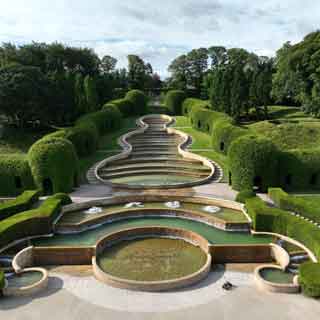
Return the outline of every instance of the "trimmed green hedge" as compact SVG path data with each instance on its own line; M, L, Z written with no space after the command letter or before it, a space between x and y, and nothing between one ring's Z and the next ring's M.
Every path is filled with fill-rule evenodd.
M1 292L5 285L5 275L3 270L0 270L0 294L1 296Z
M186 99L185 99L182 105L182 115L187 116L189 116L189 114L193 108L195 108L210 109L211 107L210 102L195 98L188 98Z
M256 196L255 192L252 191L254 190L243 190L237 194L236 201L241 203L245 203L247 199L252 198Z
M113 105L108 105L108 107L96 112L85 115L79 118L76 123L77 126L90 126L95 125L98 131L99 135L102 135L120 127L122 118L122 115L119 108L112 104Z
M318 203L314 203L301 197L293 196L289 195L280 188L269 188L268 193L270 197L275 203L279 207L282 209L292 211L299 214L304 217L311 219L316 222L320 224L320 209Z
M277 185L278 177L277 175L278 161L277 157L278 151L275 145L270 140L256 136L246 135L235 140L231 145L229 149L228 156L229 167L231 176L231 181L232 187L236 190L240 190L244 189L248 190L258 186L259 191L267 191L267 188L271 186Z
M249 134L249 130L235 125L232 122L234 121L230 118L224 118L226 119L221 119L215 122L213 129L212 140L212 145L214 149L218 152L223 152L221 153L227 154L231 143L241 136Z
M129 100L132 103L134 111L134 114L139 115L143 115L147 113L148 111L148 99L144 92L140 90L131 90L126 94L125 99Z
M318 259L320 259L320 233L318 227L302 219L291 214L287 211L281 209L270 207L263 201L259 197L246 199L246 207L249 214L253 221L253 227L256 231L271 232L282 234L297 240L302 243L313 252Z
M33 236L48 234L52 232L52 224L59 214L62 206L71 203L71 199L65 194L57 194L46 199L39 208L19 213L0 222L0 247L3 247L16 240Z
M33 189L35 185L33 179L32 175L31 170L28 163L28 159L26 155L14 154L7 155L0 155L0 196L16 196L20 194L25 190Z
M183 103L186 98L186 94L184 91L180 90L172 90L167 92L165 99L165 104L168 109L169 109L171 114L174 115L182 115L182 107Z
M318 263L307 262L299 266L299 284L301 285L303 293L307 296L312 297L319 298L320 296L320 264Z
M38 190L29 190L31 191L26 191L15 199L6 201L4 203L0 203L0 221L20 212L25 211L29 209L38 201L40 193Z
M86 156L90 155L96 151L98 145L98 141L99 137L97 129L93 122L87 122L89 123L84 123L74 127L61 130L46 136L46 138L53 137L61 138L69 140L74 146L76 150L79 157Z
M71 192L73 188L77 185L79 166L78 158L73 144L68 140L60 138L52 138L48 137L40 140L31 147L28 154L31 170L37 187L46 194L50 194L60 192Z
M286 191L287 190L309 190L311 189L316 190L320 190L320 149L310 149L306 150L301 149L297 150L291 150L287 152L282 152L279 156L279 169L280 185L284 187Z

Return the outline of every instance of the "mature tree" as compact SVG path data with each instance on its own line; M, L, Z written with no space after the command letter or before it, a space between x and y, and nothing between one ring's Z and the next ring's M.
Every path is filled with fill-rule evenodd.
M190 64L187 55L182 55L173 60L168 69L172 76L172 78L171 82L172 86L178 89L186 89L188 84L189 74L189 70Z
M132 89L139 89L143 90L147 86L148 86L150 80L152 76L152 68L150 64L148 63L146 64L143 60L143 59L136 55L129 55L128 58L128 75L129 87Z
M84 91L86 99L87 111L90 112L96 111L99 107L99 100L96 85L94 78L88 75L87 75L84 80Z
M118 60L113 57L108 55L105 55L101 60L100 68L102 72L103 73L108 74L115 71L115 68Z
M42 73L39 68L26 66L12 65L0 69L0 113L4 114L13 122L19 125L20 127L24 127L28 121L32 121L39 120L45 122L49 121L50 115L48 111L49 103L48 105L49 96L48 91L49 85L48 80Z

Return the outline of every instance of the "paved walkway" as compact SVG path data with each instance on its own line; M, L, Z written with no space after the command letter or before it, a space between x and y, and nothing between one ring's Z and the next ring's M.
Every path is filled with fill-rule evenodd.
M42 294L31 297L11 298L0 299L0 319L11 320L54 320L58 319L79 320L113 319L118 320L192 320L196 319L207 320L211 319L227 320L231 319L244 320L299 320L303 319L312 320L319 319L320 309L320 302L298 295L276 294L260 292L254 287L251 274L231 271L225 273L221 270L216 273L211 273L208 279L196 286L176 292L158 293L148 293L129 291L113 288L98 282L93 277L76 277L64 274L51 274L49 289ZM226 292L221 289L221 284L226 279L230 280L238 287L230 292Z

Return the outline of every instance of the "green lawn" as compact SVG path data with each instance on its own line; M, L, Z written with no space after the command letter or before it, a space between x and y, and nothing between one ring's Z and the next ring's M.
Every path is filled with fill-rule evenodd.
M80 176L81 182L86 182L86 174L90 167L96 163L104 159L119 153L122 149L118 143L118 138L129 131L131 129L136 127L136 118L134 117L132 118L127 118L123 119L121 129L118 130L112 133L108 133L100 138L98 150L93 154L87 157L80 158Z
M228 172L227 160L226 156L215 151L213 149L211 145L211 136L208 134L197 130L191 127L190 120L188 117L182 116L175 117L176 121L174 126L175 128L188 134L193 138L193 142L189 149L194 153L203 156L216 162L222 167L224 173L223 182L227 182L227 177L226 173Z

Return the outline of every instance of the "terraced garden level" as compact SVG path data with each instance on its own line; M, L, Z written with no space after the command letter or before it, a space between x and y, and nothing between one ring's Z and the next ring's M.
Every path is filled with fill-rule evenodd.
M207 258L205 252L199 248L183 240L176 239L156 238L147 238L128 241L123 241L110 247L107 247L103 253L99 256L98 261L100 268L107 273L113 276L129 280L142 281L160 281L176 279L189 275L198 271L205 263Z
M122 220L98 226L80 233L72 234L56 234L52 237L48 238L41 238L33 241L34 246L47 246L51 247L56 246L94 246L98 240L110 234L121 230L135 227L154 226L161 226L189 230L199 234L208 240L212 244L266 244L272 242L272 237L263 235L255 236L249 233L243 232L229 232L221 230L200 222L178 218L161 218L153 217L151 218L141 217Z
M143 118L143 123L149 126L144 132L135 134L126 139L126 142L132 146L130 154L125 158L119 159L109 162L98 169L98 176L104 181L119 185L156 187L176 185L187 183L192 183L207 178L211 173L211 168L203 164L201 160L185 158L179 153L178 146L185 142L185 138L177 134L173 134L169 133L167 127L170 122L169 118L155 115Z

